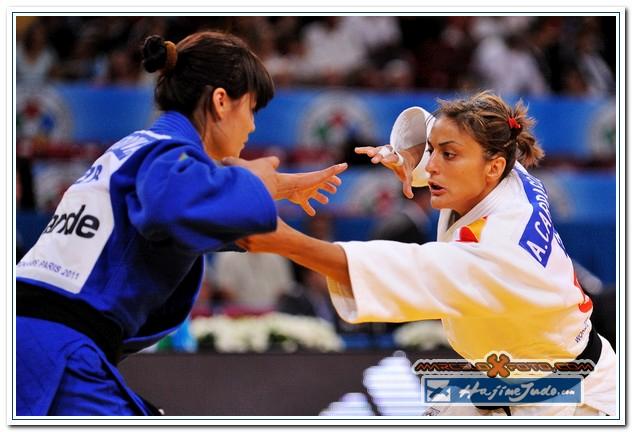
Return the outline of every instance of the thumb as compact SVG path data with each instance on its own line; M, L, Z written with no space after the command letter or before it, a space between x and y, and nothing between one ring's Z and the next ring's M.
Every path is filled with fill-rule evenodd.
M241 166L245 165L245 161L242 159L230 156L226 157L221 160L222 164L226 166Z
M348 164L345 162L333 166L334 175L340 174L348 168Z
M409 199L413 199L414 195L412 190L411 177L408 173L403 183L403 192L405 196Z
M341 173L347 169L348 165L345 161L344 163L340 163L335 165L329 166L329 167L316 172L314 173L318 173L322 175L321 176L322 180L323 180Z
M263 159L269 162L275 170L280 165L280 161L278 157L276 156L268 156L264 158Z
M318 171L314 171L300 174L296 177L296 186L300 189L315 186L329 179L334 183L340 182L336 175L346 170L348 166L347 163L341 163Z

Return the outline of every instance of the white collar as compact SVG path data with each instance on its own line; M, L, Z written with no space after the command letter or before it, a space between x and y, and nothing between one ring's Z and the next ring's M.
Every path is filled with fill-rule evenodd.
M460 228L468 225L483 217L490 215L494 210L507 201L507 191L511 189L511 185L517 178L517 173L513 169L489 194L468 212L451 225L450 222L454 210L448 209L442 209L440 213L437 229L437 241L442 241L444 242L451 241L454 232Z

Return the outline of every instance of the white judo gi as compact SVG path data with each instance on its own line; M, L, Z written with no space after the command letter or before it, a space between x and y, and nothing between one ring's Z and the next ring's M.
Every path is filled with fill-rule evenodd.
M400 322L430 319L441 319L448 339L453 349L466 359L475 361L484 358L490 352L507 352L512 359L546 360L575 359L585 348L591 328L592 303L576 281L572 264L552 223L546 193L541 183L517 163L511 173L486 197L466 214L452 224L452 210L441 210L438 226L437 241L420 245L387 241L339 242L347 256L351 287L344 287L330 279L328 283L332 301L339 315L350 323L371 322ZM525 405L511 407L512 415L615 415L617 411L618 360L610 344L602 337L602 352L595 369L584 381L584 404L579 406ZM435 415L492 415L496 414L470 406L436 406ZM424 160L415 171L414 186L425 184Z

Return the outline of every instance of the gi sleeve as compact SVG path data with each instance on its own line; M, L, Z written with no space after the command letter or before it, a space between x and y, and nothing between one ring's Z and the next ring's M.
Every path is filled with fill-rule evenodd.
M344 320L354 323L375 321L396 322L469 316L485 317L527 312L529 308L536 313L554 309L560 309L582 302L581 292L569 285L571 276L564 272L558 272L560 276L549 281L546 272L538 272L522 250L518 248L512 250L484 248L477 244L432 242L423 245L407 244L389 241L339 243L343 248L347 257L351 283L351 287L342 286L329 278L328 283L331 299L338 313Z
M246 169L239 167L219 167L214 165L202 151L190 146L172 146L157 154L147 156L137 174L136 191L126 196L130 219L142 236L153 241L171 241L177 248L197 254L213 251L243 236L271 231L276 228L277 211L273 200L262 182Z
M436 120L436 119L429 111L417 106L413 106L401 112L393 125L390 136L390 143L396 151L404 150L417 145L419 143L426 143ZM413 171L412 176L412 186L417 187L427 186L428 180L428 176L425 170L429 159L429 154L425 150L421 161Z

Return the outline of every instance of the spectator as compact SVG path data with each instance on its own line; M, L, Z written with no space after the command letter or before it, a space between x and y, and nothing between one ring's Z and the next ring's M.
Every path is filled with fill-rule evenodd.
M428 188L415 188L413 199L403 201L401 208L390 217L383 220L374 231L371 237L377 240L388 240L406 243L413 243L422 244L433 240L432 223L431 219L430 194Z
M530 24L534 17L526 16L511 15L509 16L478 16L474 17L472 25L472 34L475 40L480 41L487 38L496 38L503 37L509 34L516 34L525 32Z
M385 66L383 70L383 81L386 87L386 88L394 90L411 90L414 86L414 69L408 61L397 58L389 61Z
M528 48L549 88L555 92L559 92L562 85L562 79L561 75L562 63L560 44L562 25L560 17L543 17L533 21L528 33Z
M580 73L587 86L588 94L592 96L602 96L614 94L615 86L613 75L607 64L601 56L598 47L598 34L589 28L580 32L576 39L577 53L577 65Z
M110 52L108 56L106 69L104 77L98 80L103 84L116 85L136 85L140 80L141 74L141 70L138 66L139 62L130 51L124 48L119 48Z
M483 39L474 52L472 66L474 71L480 78L482 87L494 89L498 94L509 95L523 94L534 95L544 95L550 92L545 80L534 58L527 49L521 35L514 33L504 37L493 36Z
M294 74L292 68L292 61L289 55L282 55L279 51L277 45L277 34L269 29L259 34L259 42L257 51L257 55L261 58L274 80L276 85L283 86L289 86L294 80Z
M35 20L26 31L24 38L16 47L16 84L31 88L38 88L44 86L52 76L55 70L56 58L54 51L48 46L46 28L40 21Z
M215 257L214 270L217 288L226 296L228 305L242 309L246 311L260 312L273 310L276 306L279 298L283 293L287 293L293 285L292 268L288 260L273 254L257 253L224 252L219 254Z
M84 32L84 34L80 35L76 44L70 57L61 67L62 78L66 80L89 81L94 81L104 78L107 62L106 56L98 47L98 38L96 34L91 32Z
M277 311L284 313L295 315L313 316L321 318L333 324L340 331L340 325L339 320L330 301L325 278L321 275L308 269L300 268L299 271L301 283L293 284L292 289L280 296L277 307Z
M373 53L378 52L386 48L397 46L400 42L402 37L397 18L392 16L346 16L341 18L341 26L346 27L348 31L357 36L364 44L367 50Z
M19 210L35 210L35 196L33 182L33 172L32 161L29 157L19 156L16 159L16 205Z
M562 82L561 93L569 96L578 97L584 97L589 93L588 86L581 72L575 64L566 65L562 74Z
M342 25L341 17L329 16L322 20L313 22L306 27L303 35L306 51L306 60L312 72L310 79L316 83L331 85L337 85L344 84L348 76L365 65L367 61L367 49L361 37L353 32L349 27Z
M402 34L397 17L391 16L344 16L341 25L346 28L348 32L360 40L364 47L367 57L367 67L362 69L371 69L371 66L379 71L378 76L381 75L386 64L391 61L397 59L403 60L406 56L406 51L401 48ZM380 85L384 87L384 80L379 78Z

